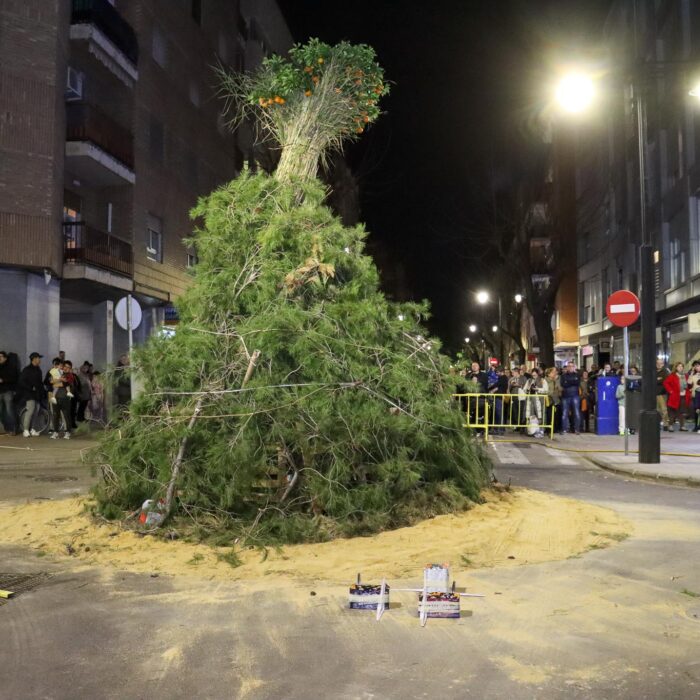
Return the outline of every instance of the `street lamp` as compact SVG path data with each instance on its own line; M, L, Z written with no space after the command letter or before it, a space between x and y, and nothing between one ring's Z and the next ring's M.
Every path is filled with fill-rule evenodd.
M470 342L470 337L465 337L464 340L466 344L469 344Z
M488 292L484 290L481 290L476 293L477 302L482 305L487 304L490 300L490 296ZM502 307L501 298L499 294L498 299L498 326L493 326L492 330L495 334L498 330L498 329L503 327L502 314ZM504 364L504 359L503 334L501 334L499 357L499 363Z
M471 333L475 333L477 329L476 325L472 324L468 327L468 328Z
M522 302L524 298L522 294L518 293L514 295L514 299L517 304L523 303Z
M639 218L641 243L640 250L641 272L641 297L640 301L642 348L642 410L640 414L638 462L643 463L660 463L660 431L658 414L656 410L656 385L654 372L656 355L656 321L654 271L654 249L650 231L647 226L646 212L646 106L641 71L647 67L643 61L638 73L628 79L637 123L637 147L639 182ZM557 101L562 108L571 113L577 113L585 110L593 100L595 91L592 79L579 73L566 76L560 82L556 92ZM700 82L687 93L695 98L700 97ZM658 67L671 64L663 62L653 62L652 67Z
M556 99L561 108L570 113L575 114L585 111L591 104L595 95L594 83L590 77L581 73L570 73L561 78L556 90Z

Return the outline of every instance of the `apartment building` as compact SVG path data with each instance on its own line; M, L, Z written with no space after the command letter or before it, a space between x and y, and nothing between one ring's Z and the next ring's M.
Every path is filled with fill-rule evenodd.
M114 321L114 304L126 294L133 294L143 309L143 321L134 334L138 343L176 317L173 303L191 280L188 269L197 263L196 251L184 241L194 228L188 214L198 197L237 176L245 158L253 156L241 135L230 133L221 114L213 66L220 64L242 71L268 53L288 51L292 38L273 0L245 4L236 0L4 0L0 6L0 297L0 346L24 357L35 350L50 358L61 349L77 363L89 358L100 368L111 364L128 346L127 334Z
M654 246L655 288L657 323L656 354L669 362L689 361L700 356L700 103L688 93L700 74L700 6L691 0L658 0L654 3L615 0L604 27L605 71L610 83L597 112L579 126L577 187L578 225L579 340L586 365L622 359L622 336L605 315L606 300L612 292L623 288L639 293L641 283L639 249L641 244L637 120L629 85L633 76L644 97L646 218ZM630 329L631 362L640 363L641 339L638 325Z

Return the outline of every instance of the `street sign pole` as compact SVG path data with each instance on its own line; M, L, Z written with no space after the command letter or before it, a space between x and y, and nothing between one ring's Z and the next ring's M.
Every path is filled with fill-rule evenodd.
M132 306L132 297L130 293L127 297L126 312L127 320L128 342L129 362L130 394L133 398L134 393L133 378L133 373L131 369L133 341Z
M628 328L626 325L623 329L623 365L624 369L623 371L625 378L625 394L627 394L627 378L630 374L629 367L629 343ZM629 419L627 408L627 405L625 408L624 444L624 453L626 457L629 453L628 445L629 431L628 425Z
M608 299L606 306L606 314L613 325L623 328L623 366L625 379L627 383L629 375L629 343L628 326L636 322L640 316L641 306L639 298L633 292L622 290L612 294ZM629 432L627 427L628 421L627 409L625 412L624 443L624 453L628 456L628 438ZM643 371L642 387L651 385L651 371L647 376ZM643 414L639 420L643 423ZM625 384L625 392L627 395L627 388ZM640 431L640 446L641 444L641 429Z

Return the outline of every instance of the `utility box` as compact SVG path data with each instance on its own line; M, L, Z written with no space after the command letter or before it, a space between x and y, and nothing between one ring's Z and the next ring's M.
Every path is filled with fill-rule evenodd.
M620 382L619 377L615 376L600 377L596 380L597 394L597 400L596 431L598 435L619 435L619 425L618 402L616 398L616 389Z

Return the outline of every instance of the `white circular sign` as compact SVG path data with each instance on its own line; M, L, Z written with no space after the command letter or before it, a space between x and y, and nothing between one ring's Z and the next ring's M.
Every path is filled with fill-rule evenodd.
M124 297L116 303L114 312L117 323L123 330L128 330L127 307L127 301L128 297ZM131 326L132 330L137 329L142 320L142 312L139 302L133 297L131 297Z

